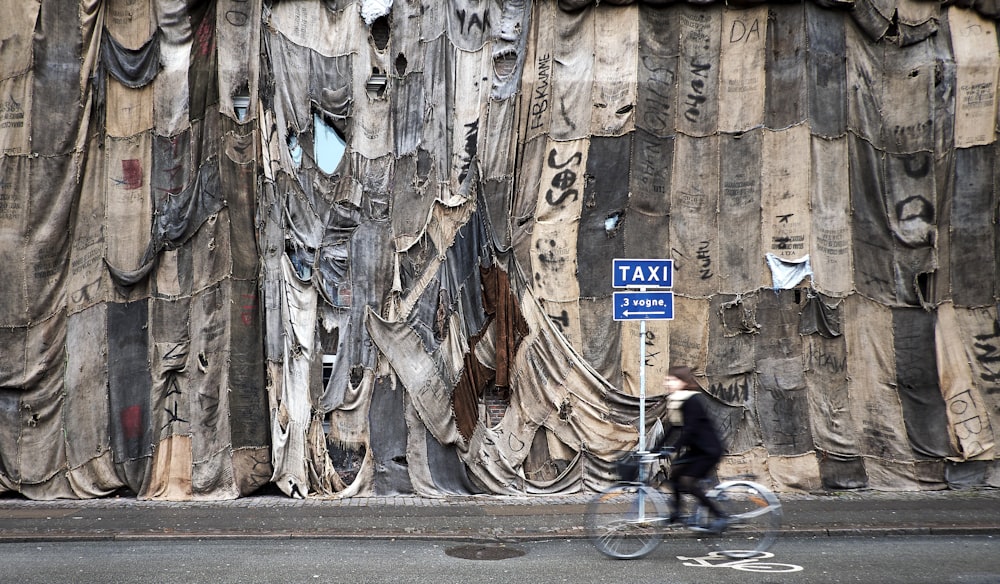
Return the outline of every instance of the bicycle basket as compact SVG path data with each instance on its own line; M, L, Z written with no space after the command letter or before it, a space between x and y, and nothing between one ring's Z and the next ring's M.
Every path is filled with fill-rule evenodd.
M638 454L630 451L626 453L615 461L616 470L619 480L626 481L638 481L640 460Z

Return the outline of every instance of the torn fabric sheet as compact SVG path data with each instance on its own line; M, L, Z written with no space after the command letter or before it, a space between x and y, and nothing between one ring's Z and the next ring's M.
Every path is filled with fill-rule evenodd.
M808 254L801 258L791 260L787 260L779 258L771 253L767 253L766 260L769 268L772 274L773 289L790 289L796 287L802 280L813 275L813 272L809 262L809 258Z

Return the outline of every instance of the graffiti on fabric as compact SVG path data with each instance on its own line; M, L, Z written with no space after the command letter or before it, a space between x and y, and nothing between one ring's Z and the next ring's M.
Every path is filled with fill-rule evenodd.
M645 55L642 59L642 65L645 70L647 80L643 85L642 97L644 108L640 111L644 112L639 122L640 126L655 133L673 130L673 114L673 91L676 76L673 65L675 59L668 59Z
M230 0L232 3L225 12L224 17L227 23L235 27L244 27L249 24L252 10L250 4L250 0Z
M691 122L696 122L700 120L702 115L701 106L709 98L705 95L706 89L706 81L712 68L711 63L699 63L696 59L691 61L690 66L690 72L693 76L690 85L689 91L685 98L684 106L686 106L684 113L685 118Z
M543 115L547 112L549 108L551 71L552 64L550 55L547 53L538 57L536 61L536 84L531 95L529 107L529 129L534 130L544 127Z
M952 429L961 447L962 452L967 456L974 456L987 450L981 441L983 437L989 440L990 436L981 436L990 424L979 413L975 398L971 389L967 389L947 399L947 405L950 416Z
M545 200L552 206L561 206L569 196L575 202L580 194L576 186L576 182L579 175L572 167L579 168L582 161L582 156L581 152L576 152L566 160L561 162L557 158L557 149L551 149L548 158L548 167L552 169L562 169L554 175L550 185L555 189L547 189Z
M833 353L828 353L817 349L815 345L810 345L808 351L808 367L812 370L823 371L833 374L840 374L846 372L847 368L847 356Z
M988 394L1000 394L1000 386L995 384L1000 381L1000 322L994 321L992 331L987 333L974 335L973 349L975 357L982 369L980 376L982 380L990 384L985 389Z
M719 400L727 404L732 405L742 404L748 401L751 393L752 385L752 379L748 376L728 383L711 383L709 387L709 393Z

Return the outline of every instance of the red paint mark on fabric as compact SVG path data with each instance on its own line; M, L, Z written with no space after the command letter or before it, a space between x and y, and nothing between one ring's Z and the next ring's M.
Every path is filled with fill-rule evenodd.
M122 409L119 414L122 428L126 439L136 439L141 437L142 433L142 411L140 405L134 405Z
M140 189L143 185L143 173L140 159L123 159L122 164L123 177L122 181L123 187L127 190L133 190Z

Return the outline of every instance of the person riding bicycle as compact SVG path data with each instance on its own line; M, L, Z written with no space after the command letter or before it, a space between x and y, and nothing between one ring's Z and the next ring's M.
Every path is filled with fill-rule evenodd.
M707 497L700 483L715 469L723 454L723 447L721 439L705 408L700 389L689 366L674 366L669 369L663 383L667 394L667 406L664 423L665 434L659 448L672 447L677 455L671 465L669 478L675 506L670 520L675 523L680 517L681 493L689 493L711 511L715 518L709 527L713 531L722 531L728 523L728 515Z

